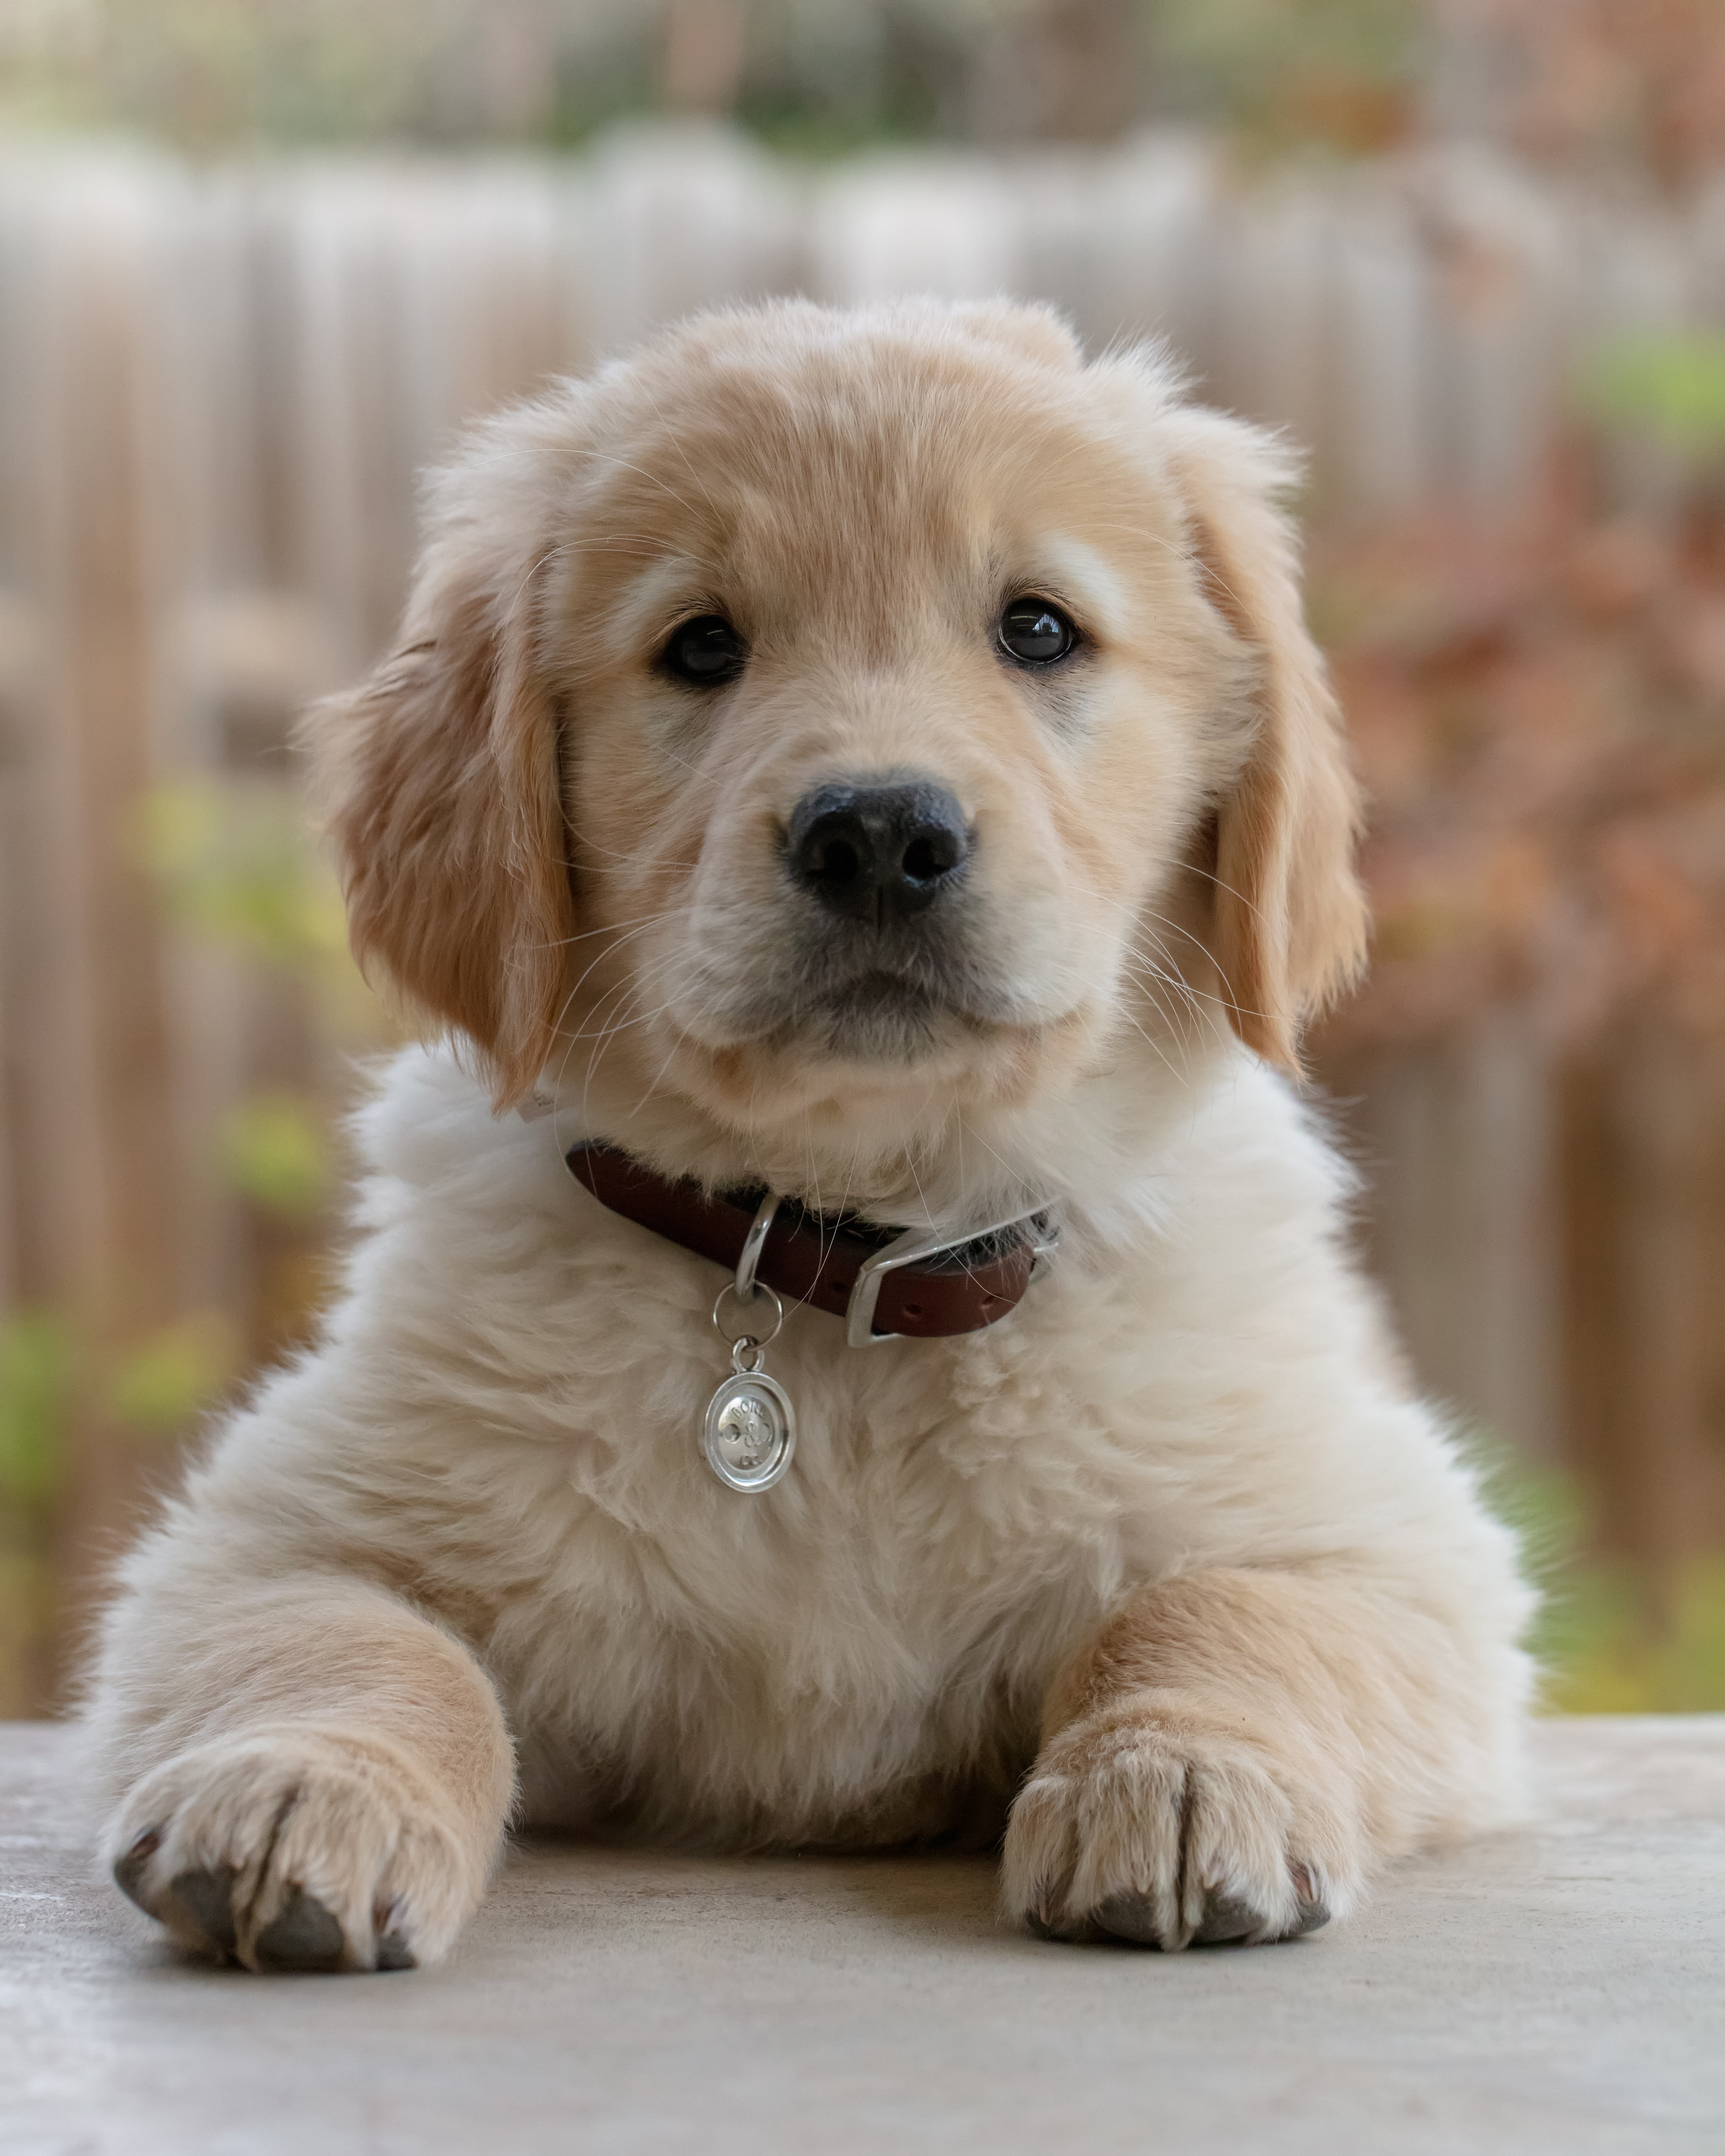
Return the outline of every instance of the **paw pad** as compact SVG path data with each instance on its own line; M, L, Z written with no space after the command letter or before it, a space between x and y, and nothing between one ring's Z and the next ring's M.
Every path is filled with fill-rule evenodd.
M1109 1935L1130 1943L1154 1947L1163 1946L1153 1897L1147 1893L1124 1892L1112 1895L1099 1904L1095 1912L1098 1922Z
M1244 1939L1260 1929L1263 1918L1248 1902L1213 1888L1207 1892L1201 1917L1192 1935L1194 1943L1210 1944L1224 1943Z
M258 1936L253 1951L258 1968L273 1971L336 1971L345 1966L347 1958L346 1937L340 1922L321 1901L296 1885L290 1887L280 1909Z

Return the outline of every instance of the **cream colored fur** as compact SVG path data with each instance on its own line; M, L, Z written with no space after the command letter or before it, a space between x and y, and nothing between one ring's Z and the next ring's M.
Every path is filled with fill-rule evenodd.
M1252 429L1183 405L1165 368L1139 355L1084 366L1060 326L1034 310L907 308L859 318L793 306L712 319L481 430L434 497L432 540L398 653L318 721L318 752L358 943L454 1037L397 1060L356 1127L365 1170L347 1281L314 1351L264 1381L124 1568L89 1710L114 1807L105 1851L131 1894L186 1939L259 1964L366 1966L441 1956L477 1902L509 1818L718 1845L865 1845L1005 1828L1006 1909L1062 1936L1282 1938L1347 1912L1378 1865L1425 1837L1493 1825L1517 1810L1528 1593L1437 1415L1412 1396L1344 1240L1350 1177L1285 1075L1300 1021L1358 963L1353 793L1320 665L1301 627L1277 451ZM595 1133L678 1172L962 1231L1009 1202L1054 1198L1066 1224L1057 1265L1006 1322L966 1338L850 1351L834 1318L795 1308L768 1356L800 1418L795 1467L768 1495L739 1496L707 1473L695 1435L725 1360L709 1322L717 1269L601 1209L564 1171L562 1151ZM979 1005L883 1055L809 1018L788 968L800 929L772 835L800 791L825 772L911 765L953 787L983 835L962 933ZM1081 665L1044 682L1004 668L988 636L1001 598L1027 588L1059 596L1090 639ZM653 655L679 619L723 606L750 639L750 674L706 705L655 673ZM507 1111L536 1080L557 1111L528 1122Z

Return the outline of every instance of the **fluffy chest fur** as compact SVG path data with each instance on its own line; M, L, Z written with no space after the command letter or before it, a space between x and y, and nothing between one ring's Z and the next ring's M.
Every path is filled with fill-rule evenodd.
M701 1460L696 1437L705 1401L727 1365L709 1320L720 1270L601 1209L562 1169L561 1119L499 1119L450 1057L416 1052L401 1060L362 1127L371 1164L350 1288L317 1354L279 1379L211 1464L209 1492L295 1543L404 1588L480 1650L517 1729L529 1815L578 1823L622 1810L667 1831L798 1840L929 1830L1010 1789L1034 1748L1038 1704L1057 1667L1126 1589L1192 1563L1299 1558L1334 1542L1322 1455L1340 1445L1356 1484L1370 1456L1349 1431L1406 1412L1361 1368L1374 1318L1333 1250L1333 1209L1344 1178L1277 1081L1241 1057L1227 1060L1143 1156L1075 1195L1060 1260L1006 1324L963 1339L850 1350L834 1319L793 1310L769 1360L798 1408L799 1454L787 1481L760 1498L725 1491Z

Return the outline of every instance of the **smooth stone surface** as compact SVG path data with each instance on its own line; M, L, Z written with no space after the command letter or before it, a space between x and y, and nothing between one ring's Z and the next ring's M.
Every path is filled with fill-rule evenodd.
M698 2153L702 2156L875 2156L903 2151L1320 2152L1384 2155L1725 2150L1725 1717L1552 1722L1537 1732L1545 1813L1538 1827L1404 1864L1353 1923L1274 1948L1196 1949L1173 1958L1123 1946L1055 1946L999 1926L992 1863L971 1858L709 1860L539 1843L515 1851L457 1954L442 1969L371 1977L254 1976L181 1959L95 1871L68 1732L39 1725L0 1727L0 2148L8 2156L269 2156Z

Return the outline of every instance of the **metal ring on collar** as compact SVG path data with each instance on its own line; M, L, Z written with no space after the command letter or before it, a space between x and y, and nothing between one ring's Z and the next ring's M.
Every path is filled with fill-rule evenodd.
M757 1292L762 1292L772 1298L775 1313L772 1330L762 1335L746 1331L737 1336L726 1335L720 1323L720 1311L726 1297L737 1294L736 1282L726 1282L716 1299L711 1315L714 1329L726 1344L734 1348L741 1341L750 1341L756 1348L763 1348L774 1339L782 1327L783 1320L783 1303L776 1291L762 1283L757 1283Z
M755 1292L757 1269L777 1210L781 1202L778 1194L769 1190L761 1201L742 1246L736 1267L735 1290L740 1301L752 1301Z

